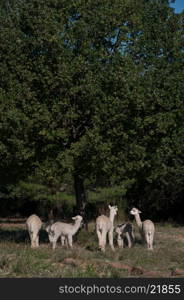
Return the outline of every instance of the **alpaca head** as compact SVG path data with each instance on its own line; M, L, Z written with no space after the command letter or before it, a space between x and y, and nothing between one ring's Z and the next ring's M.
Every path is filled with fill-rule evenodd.
M141 211L136 208L132 208L132 210L130 212L131 215L137 215L141 213Z
M76 222L82 222L83 218L82 216L78 215L74 217L71 218Z
M117 214L118 208L117 206L113 206L109 205L108 208L109 206L110 214L111 214L115 216Z
M52 229L52 225L47 225L49 226L46 226L45 230L47 231L48 235L48 236L50 243L52 243L54 238L55 233L54 232Z

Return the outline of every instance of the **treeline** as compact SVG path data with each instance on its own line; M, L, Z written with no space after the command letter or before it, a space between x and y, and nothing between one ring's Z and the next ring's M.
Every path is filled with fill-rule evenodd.
M133 205L138 207L155 220L165 220L169 219L183 222L184 166L184 13L175 14L168 0L74 0L1 0L0 5L0 162L0 216L18 213L25 216L34 210L44 215L57 209L65 215L71 215L75 212L91 218L98 203L117 203L126 213Z

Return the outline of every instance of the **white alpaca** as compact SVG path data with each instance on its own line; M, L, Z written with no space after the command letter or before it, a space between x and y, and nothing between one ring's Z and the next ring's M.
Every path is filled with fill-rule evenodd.
M99 247L104 253L105 251L106 241L107 235L108 233L109 244L113 252L114 251L115 251L113 243L113 233L114 227L113 222L114 224L114 218L117 213L118 209L117 206L111 206L109 205L110 212L110 216L108 217L104 215L99 216L96 220L96 230L99 242Z
M50 243L52 243L53 238L52 235L53 234L50 234L52 224L54 224L54 223L52 220L50 223L46 225L45 230L48 232L46 233L50 233L48 235ZM61 244L62 246L66 246L68 249L68 242L66 237L61 235L60 240L61 240Z
M137 209L138 208L133 208L130 212L130 214L134 215L135 219L139 229L139 231L144 241L146 242L148 250L153 250L153 242L155 230L155 227L152 221L150 220L146 220L142 222L139 215L142 212Z
M33 214L26 220L26 224L29 234L31 242L31 247L34 248L39 246L39 232L42 226L42 222L38 216L34 214Z
M79 229L83 218L79 215L78 216L71 218L76 222L73 224L69 224L61 222L57 222L53 224L46 227L46 231L48 232L49 240L52 244L52 248L54 249L56 248L56 244L59 237L61 238L61 242L63 246L65 244L71 248L73 247L73 237Z
M122 224L121 224L116 227L115 231L117 234L117 243L119 247L124 247L124 236L126 236L128 242L128 246L130 249L133 245L135 238L134 234L133 225L131 223L127 222Z

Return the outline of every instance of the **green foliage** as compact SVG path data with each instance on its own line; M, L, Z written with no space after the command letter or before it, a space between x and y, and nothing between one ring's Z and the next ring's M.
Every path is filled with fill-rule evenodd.
M1 25L0 40L0 175L1 185L0 189L1 201L14 198L18 209L25 197L39 201L57 202L61 198L68 203L73 201L73 196L76 191L73 178L76 174L87 190L96 187L100 194L89 192L89 201L96 201L100 198L109 201L120 203L120 207L135 205L144 208L155 217L163 215L176 217L178 209L182 212L184 143L183 68L184 53L183 48L183 13L176 15L167 0L153 1L107 0L97 1L35 0L31 1L19 0L1 1L0 21ZM81 188L77 201L82 202L84 192ZM67 184L67 189L61 192L61 186Z
M73 202L74 204L74 200L73 196L64 192L58 192L55 194L51 194L47 186L46 186L39 184L27 182L20 182L15 190L10 195L13 197L20 197L34 200L35 201L44 201L44 200L52 203L63 202L67 201L68 202Z
M103 188L99 190L96 192L89 192L89 198L92 202L96 202L100 200L107 200L107 202L110 202L112 198L113 199L116 200L123 196L127 192L122 188L124 187L118 186L114 186L112 187L107 188Z

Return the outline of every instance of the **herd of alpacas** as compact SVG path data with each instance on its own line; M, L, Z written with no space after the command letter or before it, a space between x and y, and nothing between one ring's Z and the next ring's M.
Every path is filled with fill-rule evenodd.
M62 246L73 248L73 237L77 232L81 226L83 218L79 214L78 216L73 217L74 223L70 224L58 221L54 223L48 225L44 228L47 231L49 240L52 245L52 249L56 249L56 244L59 238L60 238ZM110 214L109 217L104 215L100 215L96 220L96 231L98 238L99 248L102 252L106 252L105 251L107 236L108 235L109 244L112 250L115 251L113 241L114 223L114 219L116 215L118 210L117 206L113 206L109 205ZM142 222L140 216L141 211L136 208L132 208L130 212L131 215L134 215L139 231L144 242L146 242L147 248L149 250L153 250L153 242L155 230L155 226L151 220L146 220ZM126 236L129 249L133 246L135 239L133 226L130 222L126 222L116 226L115 231L117 238L117 245L120 247L124 247L124 237ZM32 248L35 248L39 246L39 233L43 223L37 215L33 214L27 219L26 224L29 234Z

